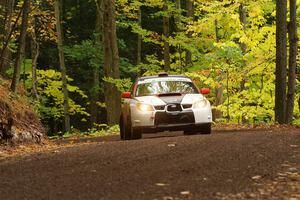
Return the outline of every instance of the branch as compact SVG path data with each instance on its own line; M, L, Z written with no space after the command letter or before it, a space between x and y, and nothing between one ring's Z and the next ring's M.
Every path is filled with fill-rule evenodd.
M13 32L16 27L20 17L23 11L24 7L24 4L18 15L16 20L13 25L13 27L12 27L10 32L8 36L7 37L1 52L0 57L2 59L4 58L2 58L5 51L12 36ZM0 66L2 66L2 61L1 64Z

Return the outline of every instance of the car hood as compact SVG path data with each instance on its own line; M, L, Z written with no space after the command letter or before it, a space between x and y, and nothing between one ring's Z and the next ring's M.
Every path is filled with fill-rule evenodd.
M162 97L156 96L148 96L136 97L135 99L140 102L153 105L164 105L174 103L188 104L192 104L197 101L205 99L204 98L202 94L183 94L185 95L177 96L179 95L169 96L160 96Z

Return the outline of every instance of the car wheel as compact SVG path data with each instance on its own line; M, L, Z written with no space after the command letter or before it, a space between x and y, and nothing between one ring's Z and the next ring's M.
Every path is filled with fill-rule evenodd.
M121 140L130 140L131 138L131 128L128 123L125 122L123 117L121 115L120 124L120 136Z
M204 134L211 134L211 123L203 125L201 127L201 133Z
M123 140L124 138L124 124L121 116L120 119L119 123L120 133L120 139Z
M132 129L131 138L132 139L141 139L142 137L142 130L139 128L134 128L136 129Z
M142 137L142 133L141 129L133 129L129 120L127 120L125 121L123 117L121 117L120 122L120 136L121 140L126 140L141 139Z

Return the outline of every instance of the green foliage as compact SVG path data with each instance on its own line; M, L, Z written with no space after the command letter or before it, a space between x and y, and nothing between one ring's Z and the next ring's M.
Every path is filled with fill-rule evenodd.
M88 130L89 131L84 133L84 134L90 136L103 136L114 135L118 135L120 131L119 127L118 125L112 126L111 127L106 124L95 124L93 128Z
M99 69L103 62L103 58L102 47L91 40L85 40L80 43L82 44L77 44L73 46L65 47L64 51L65 51L67 58L68 58L75 61L86 61L86 65L87 65L93 68Z
M201 82L198 87L223 88L223 104L214 108L222 111L223 116L230 122L235 123L247 122L248 123L274 123L274 106L275 86L274 82L275 78L274 74L275 68L275 29L274 22L270 22L273 18L275 10L275 5L273 1L263 0L259 3L255 2L245 2L246 9L249 14L245 30L240 28L243 26L239 20L238 9L239 4L232 4L226 1L221 2L217 1L211 1L208 3L199 3L199 8L202 12L197 13L200 19L188 28L193 32L194 38L202 41L200 55L193 55L201 58L194 61L194 67L190 68L188 75L194 77ZM212 93L209 98L213 104L216 100L216 94ZM240 45L243 42L247 47L246 52L242 52ZM299 116L299 112L296 105L294 114L295 119ZM218 33L216 33L216 20L218 25L217 27ZM229 6L221 6L229 3ZM300 123L295 120L294 123ZM206 15L202 15L204 11Z
M32 63L32 59L25 59L21 66L21 75L23 79L30 74L31 74ZM11 78L12 78L13 74L13 69L12 67L10 68L6 71L6 75Z
M64 19L66 63L68 67L69 80L70 102L70 111L76 121L88 121L86 110L89 106L93 97L97 97L97 104L99 109L97 115L99 123L105 123L105 109L103 88L104 82L112 83L121 91L126 91L130 89L133 78L144 75L154 75L162 71L164 64L163 54L164 50L163 44L165 40L170 44L171 74L185 74L194 78L199 88L210 87L212 92L208 97L214 108L222 111L222 118L216 121L227 121L231 123L274 123L274 105L275 87L274 83L275 61L275 1L269 0L248 1L244 0L240 1L225 0L221 1L214 0L194 1L195 15L194 19L186 17L187 13L185 1L181 1L181 9L177 9L175 1L165 0L117 0L117 26L121 79L115 79L104 77L103 66L103 51L101 41L96 42L99 35L94 34L95 30L96 8L94 0L65 1ZM58 66L58 58L55 45L46 41L44 35L52 34L51 41L55 41L54 24L46 21L53 21L51 2L47 3L40 3L43 7L36 10L49 11L47 14L34 10L36 16L42 15L37 21L37 38L42 48L39 60L39 65L47 67L38 71L38 90L40 99L39 110L46 124L51 120L61 121L63 112L60 73L50 69L46 66ZM25 83L27 88L31 90L31 60L27 59L21 69L21 80L27 79ZM294 123L300 124L300 113L297 100L300 94L300 84L298 79L296 86L296 92L294 118ZM137 39L138 33L142 38L142 62L136 65ZM168 16L170 20L170 38L163 37L163 16ZM247 21L245 25L240 22L239 7L242 2L245 7ZM223 88L223 104L216 106L216 88ZM109 128L97 124L95 129L90 129L89 133L101 134ZM188 66L185 63L186 51L192 52L192 64ZM96 87L93 81L94 69L98 70L99 83ZM16 48L16 43L13 38L8 47L15 52ZM138 9L142 10L142 24L138 23ZM300 9L297 9L297 17L300 18ZM168 6L168 10L163 10L164 5ZM11 68L7 73L12 76ZM300 27L297 32L300 38ZM83 129L87 130L86 122ZM242 43L247 49L242 49ZM300 1L296 3L300 7ZM25 53L28 58L29 53ZM300 63L298 58L298 67Z
M73 127L71 127L71 131L69 133L65 133L65 134L60 133L54 136L51 136L50 139L57 139L62 137L63 138L82 137L84 136L89 137L97 137L114 135L118 135L120 130L118 125L112 126L111 127L106 124L94 124L93 128L89 129L88 130L83 132Z
M119 18L119 26L126 30L130 27L132 32L141 35L145 44L150 44L161 50L156 53L144 54L144 58L142 63L132 68L131 72L141 75L151 75L156 74L162 70L164 64L162 56L163 52L163 40L167 41L171 48L171 73L185 73L196 80L199 87L210 87L213 93L208 97L212 103L216 102L215 89L222 87L223 93L223 104L213 107L223 112L223 116L230 122L235 123L245 122L250 123L274 123L274 105L275 87L274 83L275 59L275 2L268 0L234 2L230 0L220 1L195 1L195 20L184 16L184 8L177 9L173 1L151 0L141 1L137 0L131 1L123 0L118 2ZM171 33L170 37L165 38L162 33L162 16L167 16L175 19L175 23L171 22ZM142 20L153 20L160 22L160 27L154 26L148 27L145 21L142 22L142 28L137 22L137 10L141 6L145 12ZM193 66L184 66L186 50L192 52ZM239 10L242 2L247 14L246 24L241 23ZM296 120L299 115L297 103L299 91L295 99L295 109L294 116ZM168 5L168 9L163 12L162 5ZM192 38L188 37L187 33L192 33ZM300 90L298 81L296 91ZM242 43L247 49L241 48ZM175 24L177 30L172 28Z
M131 80L127 78L128 79L114 79L110 77L104 77L103 79L104 81L112 84L116 86L120 92L122 92L129 91L131 87L132 83L132 81Z
M76 70L76 74L80 74L83 76L79 77L77 82L76 80L76 84L80 85L81 83L79 82L87 82L88 79L93 76L92 74L94 70L98 71L98 75L102 74L102 69L103 57L102 46L94 41L92 40L85 40L80 43L81 44L76 44L72 46L67 46L64 50L66 54L66 58L75 65L71 67L76 69L73 70ZM98 94L104 90L99 86L94 85L92 86L87 86L90 88L87 88L89 96L95 96L100 95ZM98 37L94 34L94 38Z
M146 75L150 75L157 74L160 70L161 72L163 61L159 60L158 59L156 55L147 55L146 58L146 63L141 63L131 70L134 72L138 74L146 76Z
M38 86L37 90L40 98L40 103L38 104L38 108L39 112L44 120L48 120L52 119L58 121L62 119L64 115L63 106L64 96L63 98L62 88L61 73L54 70L38 70L37 72ZM85 109L70 98L69 101L70 110L69 111L70 115L79 114L83 116L89 116ZM87 97L84 92L79 89L79 87L68 84L68 90L71 95L75 94L80 96L82 99L86 99ZM73 81L71 78L67 78L69 83Z

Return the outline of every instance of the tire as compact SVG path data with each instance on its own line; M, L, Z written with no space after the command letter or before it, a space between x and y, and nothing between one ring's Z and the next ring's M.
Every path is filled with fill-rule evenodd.
M120 133L120 139L123 140L124 140L124 136L125 132L124 127L123 116L121 116L120 119L119 123Z
M203 125L202 124L201 130L201 134L211 134L211 123Z
M130 140L131 138L131 132L130 128L131 129L128 125L129 124L125 122L123 117L121 115L120 122L120 139L123 140Z
M123 117L121 115L120 122L120 139L122 140L126 140L141 139L142 137L142 133L141 129L134 129L131 127L131 123L129 123L129 120L125 120L128 122L125 122Z
M131 135L131 139L136 140L137 139L141 139L142 137L142 130L139 128L135 128L137 129L132 129Z

